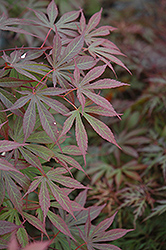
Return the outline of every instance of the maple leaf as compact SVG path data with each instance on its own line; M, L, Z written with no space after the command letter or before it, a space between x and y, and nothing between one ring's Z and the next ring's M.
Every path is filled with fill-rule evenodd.
M58 33L55 34L53 41L53 48L51 52L52 56L52 59L51 56L46 54L46 57L52 68L53 73L51 75L54 86L54 88L57 84L57 82L58 82L62 88L69 88L70 85L69 85L68 81L70 81L71 75L68 71L72 70L74 67L74 62L72 59L77 56L82 49L84 42L84 35L79 36L72 40L66 47L62 46L61 38L60 37ZM87 69L92 66L89 64L94 65L96 62L93 58L84 56L84 58L80 57L76 57L78 58L76 59L78 64L81 69Z
M63 105L63 104L56 100L45 96L46 95L50 94L51 96L55 96L66 92L67 90L56 88L51 88L45 89L43 92L40 88L35 91L20 91L18 92L22 94L27 96L23 96L16 101L9 109L10 111L14 112L14 110L19 110L19 108L23 107L28 101L29 103L28 107L24 115L23 121L24 141L28 138L33 131L35 125L36 119L36 110L35 106L37 105L38 110L41 122L43 128L52 140L52 141L56 142L57 140L58 132L56 122L53 116L48 110L43 103L43 102L51 108L55 110L57 112L62 114L66 114L68 111L67 107Z
M67 133L71 128L75 120L76 120L76 128L75 126L76 137L77 143L82 154L84 158L85 164L86 162L86 161L85 157L88 145L88 137L84 126L82 121L80 113L82 113L81 106L76 110L72 111L68 114L70 115L66 120L64 123L64 124L60 137L61 137ZM97 118L93 117L85 112L87 110L85 110L83 114L83 115L87 120L95 131L103 138L119 147L118 144L117 144L113 134L109 128L109 127L99 120ZM109 109L106 110L109 111Z
M129 72L130 72L124 64L117 58L113 55L123 55L124 57L124 54L120 52L120 51L115 44L110 41L99 37L104 36L111 34L109 33L114 30L117 29L111 26L102 26L98 28L95 27L100 23L102 8L101 10L93 15L89 20L88 24L86 26L86 21L83 12L81 12L80 25L79 33L80 31L80 33L84 32L85 36L85 42L87 46L88 47L84 49L84 51L88 51L90 55L91 55L95 58L97 57L107 65L109 66L111 70L115 73L115 72L110 62L111 61L121 66L127 70Z
M82 111L84 111L85 103L86 101L84 95L94 102L96 104L104 108L109 110L115 114L116 115L118 115L113 108L109 101L107 100L103 97L98 94L94 94L94 90L99 89L109 89L122 86L127 85L127 84L119 82L115 80L109 79L104 79L91 83L89 83L93 81L101 76L105 70L106 66L99 66L95 67L88 72L84 77L84 79L80 78L80 72L77 66L76 64L74 74L74 78L72 82L73 84L77 89L77 96L82 106Z
M0 235L6 234L14 231L20 228L21 227L17 225L8 221L4 221L0 220Z
M24 196L32 192L41 184L39 195L39 203L43 212L44 216L44 220L46 216L50 206L50 198L49 191L50 189L53 196L62 207L65 210L70 213L74 216L73 211L72 202L74 205L74 202L70 200L66 193L63 190L63 188L61 188L53 182L55 182L60 184L63 186L74 189L82 189L87 188L84 186L76 180L70 177L62 175L67 173L68 172L66 169L62 168L56 168L56 169L48 171L46 175L46 178L41 176L40 177L36 177L34 181L31 184L28 190L25 194ZM80 206L77 207L77 209L75 205L75 210L81 210Z
M106 242L114 240L115 240L122 237L123 236L128 232L132 231L133 230L119 229L113 229L108 231L104 231L106 230L110 227L113 221L116 214L116 212L112 217L108 218L101 222L96 226L92 228L91 220L90 215L88 217L84 227L84 233L79 229L80 236L84 241L86 245L88 250L93 250L97 249L106 250L110 249L115 250L120 250L120 248L110 244L106 244L102 242Z
M27 35L36 36L36 35L26 31L20 28L12 26L15 25L20 25L20 24L24 25L28 25L31 23L27 21L29 20L21 19L21 20L18 18L9 18L3 13L0 17L0 29L2 30L6 30L18 33L26 34Z
M2 205L2 203L5 196L5 186L10 199L12 202L15 208L21 213L22 213L22 205L23 207L22 195L19 186L14 182L16 182L23 188L27 188L29 185L29 181L27 177L26 177L20 172L16 169L7 161L3 159L0 159L1 160L0 162L1 162L5 163L4 168L0 168L3 170L0 170L1 184L1 197L0 201ZM6 167L7 168L10 167L7 171Z

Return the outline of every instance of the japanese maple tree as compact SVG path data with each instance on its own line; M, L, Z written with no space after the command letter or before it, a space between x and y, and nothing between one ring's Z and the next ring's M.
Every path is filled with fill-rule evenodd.
M102 9L91 17L87 24L82 10L68 12L59 17L57 7L52 0L46 10L46 14L38 10L31 10L34 14L34 19L7 18L4 13L0 18L0 29L32 36L42 41L40 47L24 47L1 51L2 66L0 72L0 133L1 137L0 146L0 190L1 194L0 201L1 206L0 221L1 228L0 249L8 248L13 250L22 248L26 250L43 249L54 243L54 249L120 249L108 242L121 237L131 230L119 229L107 230L113 222L114 216L106 219L95 226L90 223L101 213L103 206L93 206L85 208L87 188L73 177L73 170L76 169L85 173L86 157L88 146L88 138L85 120L89 123L94 130L104 139L119 147L110 128L94 115L109 116L107 117L119 116L108 100L101 95L102 89L109 89L127 85L116 80L102 77L107 67L115 73L112 64L118 64L127 70L126 66L115 56L123 55L113 43L103 37L115 29L110 26L97 27L100 21ZM41 232L41 239L46 236L49 240L30 243L30 236L26 226L27 222ZM67 140L72 130L75 126L75 133L76 145L67 144ZM70 193L78 188L84 190L72 201ZM84 167L72 156L79 156L82 155L84 160ZM37 32L39 28L43 30L41 38ZM31 31L30 26L37 27Z

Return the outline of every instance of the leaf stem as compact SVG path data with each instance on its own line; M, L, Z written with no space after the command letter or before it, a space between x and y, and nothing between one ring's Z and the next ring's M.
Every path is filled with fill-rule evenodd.
M45 44L48 37L52 29L53 28L50 28L43 43L40 48L41 50L43 48L44 44Z
M73 89L67 92L64 96L64 97L72 92L73 91L78 89L76 88Z
M65 97L64 95L63 98L65 100L73 106L75 110L76 109L77 111L77 107L71 102L66 98Z
M76 250L80 248L82 246L88 244L86 242L82 244L75 249Z
M53 70L53 69L49 71L38 83L35 87L36 88L37 88L39 84L43 81L45 77L49 75Z

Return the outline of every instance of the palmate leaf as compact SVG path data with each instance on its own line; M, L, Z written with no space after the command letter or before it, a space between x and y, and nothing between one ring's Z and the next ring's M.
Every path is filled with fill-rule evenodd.
M102 9L101 10L93 15L90 19L87 25L86 24L85 18L83 12L81 13L80 24L80 28L79 32L81 33L84 32L85 34L85 41L88 47L84 50L88 50L89 53L95 58L97 57L107 65L109 66L111 70L115 73L115 72L112 66L109 61L111 61L121 66L130 72L127 68L119 59L112 55L114 54L119 55L123 55L120 51L113 43L108 40L99 37L109 35L111 31L115 30L116 29L111 26L104 26L97 28L96 27L99 23L100 22Z
M38 110L39 114L41 123L43 128L51 139L55 142L57 141L58 133L56 122L53 116L47 109L44 105L43 102L53 109L57 112L62 114L64 115L69 112L68 108L64 105L58 101L51 98L46 97L45 95L49 95L55 96L66 92L68 90L64 90L59 88L47 88L49 89L41 90L37 90L34 95L34 93L29 91L19 91L20 94L26 94L26 96L23 96L16 101L8 110L10 110L13 112L19 111L18 109L22 107L30 100L28 107L24 115L23 121L24 141L30 136L33 131L35 125L36 119L36 103Z
M20 192L19 188L11 178L9 175L4 172L3 175L4 179L5 177L5 182L8 195L14 206L16 208L18 212L22 214L22 208L23 204L21 192Z
M79 36L74 39L65 47L64 46L62 51L62 45L60 37L57 32L53 40L52 59L50 55L46 55L46 57L48 61L51 65L53 69L53 73L49 76L50 78L51 75L54 86L54 88L57 84L57 80L61 86L62 87L69 88L69 85L65 78L70 81L71 74L67 71L74 69L74 60L71 59L73 59L77 56L82 49L84 42L84 37L83 35ZM90 64L86 63L89 58L89 56L87 59L85 55L84 59L83 61L81 57L77 57L77 61L80 68L82 69L86 69L90 66L88 65ZM95 60L91 59L90 63L91 61L93 66ZM62 78L61 79L61 80L58 79Z
M55 4L54 0L52 0L50 4L48 5L47 10L47 17L43 12L34 10L32 9L38 19L39 20L29 20L35 25L39 25L50 29L56 32L57 29L61 36L66 36L66 30L70 36L75 37L79 34L73 30L77 30L77 27L75 23L72 22L77 19L80 13L80 11L73 11L63 14L61 18L56 22L56 29L55 26L55 22L58 14L58 10L56 5ZM70 39L66 39L67 41Z
M80 73L78 68L76 64L74 74L74 80L72 81L73 85L77 88L77 96L82 106L82 111L84 111L86 101L84 95L94 102L96 104L104 108L110 110L113 114L118 116L118 115L108 100L98 94L94 94L94 89L108 89L122 86L127 85L127 84L119 82L115 80L109 79L105 79L94 82L90 84L90 82L101 76L105 70L106 66L98 66L89 71L84 77L84 78L80 80Z
M42 177L44 176L39 177L39 176L33 181L29 187L28 191L26 192L24 196L25 196L31 192L32 192L41 184L40 188L39 197L39 203L43 212L45 218L47 214L48 210L50 206L50 201L48 187L49 185L49 191L50 189L53 196L64 210L65 210L74 216L73 211L84 209L75 202L70 200L67 194L64 190L64 188L61 188L54 183L55 182L60 184L66 187L73 188L70 190L71 189L67 189L71 192L72 190L77 188L82 189L87 188L74 179L63 175L64 174L68 172L66 169L62 168L57 168L49 171L44 175L48 178Z
M13 32L20 33L33 36L37 36L24 30L20 28L13 26L14 25L28 25L31 23L27 21L29 20L20 19L16 18L9 18L3 13L0 17L0 29L3 30L11 31Z
M21 227L17 225L8 221L4 221L0 220L0 235L6 234L14 231L19 229Z
M128 232L132 231L133 230L119 229L113 229L108 231L104 231L107 230L109 228L113 221L115 214L111 217L106 219L93 228L92 227L90 215L88 217L84 227L84 233L79 229L80 236L84 241L87 246L88 249L95 250L95 248L97 249L108 250L106 249L113 249L117 250L120 249L115 246L111 245L110 244L110 248L108 248L109 246L109 244L101 243L104 242L115 240L122 237Z

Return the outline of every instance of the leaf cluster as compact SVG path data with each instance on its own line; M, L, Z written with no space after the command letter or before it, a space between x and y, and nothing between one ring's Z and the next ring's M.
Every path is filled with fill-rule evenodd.
M102 9L91 17L87 23L82 9L68 12L59 17L59 12L54 0L52 0L45 10L28 9L34 14L25 18L7 17L4 12L0 18L0 30L9 31L37 38L42 42L40 47L25 47L3 50L1 55L2 63L0 71L0 134L1 138L0 145L0 190L1 194L0 203L1 207L0 218L2 227L1 236L1 249L14 245L13 249L23 248L25 250L37 248L43 249L51 245L58 249L120 249L108 242L120 238L131 230L119 229L108 230L115 216L104 220L95 226L90 222L100 214L104 206L95 206L85 207L87 186L83 185L80 181L74 178L73 173L76 169L87 175L85 170L88 145L87 122L101 138L119 147L110 128L102 121L94 116L99 115L110 117L120 117L108 100L100 94L103 89L110 89L128 85L113 79L101 77L107 68L115 72L112 63L127 68L116 56L123 55L113 43L104 37L110 34L115 28L107 25L98 27L101 17ZM36 228L36 237L47 238L47 241L30 243L30 238L35 239L28 227ZM67 144L67 140L73 127L75 132L74 136L76 143ZM70 198L77 189L84 190L74 199ZM84 167L74 158L83 155ZM11 243L7 243L11 235Z

